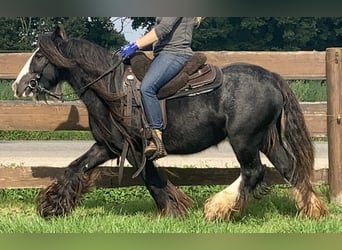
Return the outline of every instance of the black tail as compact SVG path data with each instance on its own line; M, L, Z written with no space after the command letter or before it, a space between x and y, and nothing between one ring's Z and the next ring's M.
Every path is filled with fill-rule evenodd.
M305 122L304 115L302 111L299 103L296 97L290 88L287 82L281 79L281 86L283 93L285 105L283 111L281 126L282 142L285 149L286 149L290 159L293 159L293 166L292 185L297 183L298 180L303 181L309 181L314 167L314 149L311 137Z

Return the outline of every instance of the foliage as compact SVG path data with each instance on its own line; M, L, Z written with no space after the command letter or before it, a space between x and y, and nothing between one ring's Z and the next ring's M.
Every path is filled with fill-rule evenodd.
M341 46L342 30L342 17L206 17L202 21L199 27L195 29L193 37L193 49L198 51L209 50L251 50L255 51L264 50L278 51L309 50L324 50L328 47ZM63 24L69 37L79 37L87 39L109 49L116 49L126 42L122 31L122 27L115 27L112 18L108 17L15 17L17 18L0 17L0 50L31 50L35 47L39 34L50 31L55 24L59 23ZM154 24L154 17L122 17L117 19L125 20L132 19L132 29L145 28L151 28Z
M132 27L133 29L144 28L150 29L153 25L155 20L155 17L130 17L132 20Z
M342 17L205 17L199 27L195 29L193 37L193 49L198 51L213 50L254 51L266 50L277 51L312 50L324 50L328 47L341 46L342 30ZM151 27L154 19L145 17L130 17L133 21L132 27L136 29L140 27Z
M96 43L103 47L110 49L116 49L125 43L124 35L116 31L113 23L109 17L24 17L10 18L0 17L0 23L1 27L0 32L0 50L32 50L36 45L39 35L43 33L50 32L56 24L62 24L64 27L69 37L78 37L86 39Z
M250 50L254 51L265 50L277 51L310 50L324 50L328 47L332 47L341 46L342 30L342 17L206 17L202 21L199 27L195 29L193 37L193 49L198 51L209 50ZM31 50L35 47L39 34L50 31L55 24L59 23L63 24L69 37L79 37L87 39L109 49L116 49L126 42L122 31L122 27L115 27L112 18L108 17L15 17L17 18L0 17L0 50ZM132 29L145 28L151 28L154 23L154 17L123 17L119 18L123 20L132 19Z
M18 19L14 19L10 21L6 18L0 17L0 50L15 50L28 49L22 44L23 42L19 35L17 30L20 25L20 20Z

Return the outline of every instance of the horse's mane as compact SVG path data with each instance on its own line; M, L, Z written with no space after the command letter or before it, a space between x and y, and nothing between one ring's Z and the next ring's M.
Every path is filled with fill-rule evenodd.
M53 41L51 35L45 34L40 37L39 42L39 47L49 61L58 67L66 68L70 68L79 67L86 71L88 74L92 74L97 75L101 74L110 67L113 62L113 58L107 50L96 44L88 41L84 39L77 38L73 38L66 40L60 38L56 38L56 41Z
M96 44L86 40L78 38L73 38L66 40L57 37L53 42L51 35L42 35L39 40L39 47L48 60L57 67L70 69L77 68L85 72L91 82L110 68L119 60L118 56L112 54L104 48ZM115 85L115 83L121 83L123 71L122 63L110 78L106 77L100 79L93 85L89 86L107 105L107 107L110 111L110 118L115 127L119 130L124 137L129 140L131 146L133 146L132 137L131 133L127 133L129 129L122 114L121 105L123 98L126 94ZM106 128L104 124L101 124L102 128L100 133L110 133L110 129Z

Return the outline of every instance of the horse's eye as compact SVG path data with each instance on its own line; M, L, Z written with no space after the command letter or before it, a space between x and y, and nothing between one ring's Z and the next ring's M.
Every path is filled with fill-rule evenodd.
M43 56L44 55L40 53L36 53L35 57L38 59L41 59Z

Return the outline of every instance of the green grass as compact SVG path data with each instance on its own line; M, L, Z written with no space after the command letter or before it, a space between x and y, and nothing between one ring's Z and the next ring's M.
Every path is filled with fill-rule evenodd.
M4 140L8 141L13 140L93 140L93 138L90 132L88 131L33 131L6 131L0 130L0 136L1 140Z
M11 90L12 81L6 80L0 80L0 100L15 100L16 98L14 96L12 89Z
M183 219L168 217L159 217L152 199L144 187L135 187L111 189L98 188L83 196L80 203L69 216L45 220L37 216L33 202L37 189L0 190L0 233L93 233L97 232L108 233L318 233L327 233L342 232L342 208L329 204L330 213L327 217L317 220L302 219L297 216L294 203L289 196L287 186L279 185L273 187L270 193L259 199L251 199L244 213L228 222L208 222L203 217L203 203L210 195L223 189L223 186L199 186L179 187L186 193L195 200L195 205L190 209L188 218ZM327 197L327 187L322 185L317 188Z
M296 80L292 80L294 81L289 81L290 87L295 94L299 102L316 102L327 101L326 85L326 81Z
M18 100L14 95L11 85L12 85L13 81L9 80L1 80L0 78L0 100ZM65 101L71 101L77 99L79 99L78 98L73 90L68 83L63 83L62 86L62 92L65 96ZM21 99L24 100L30 101L33 100L29 97Z

